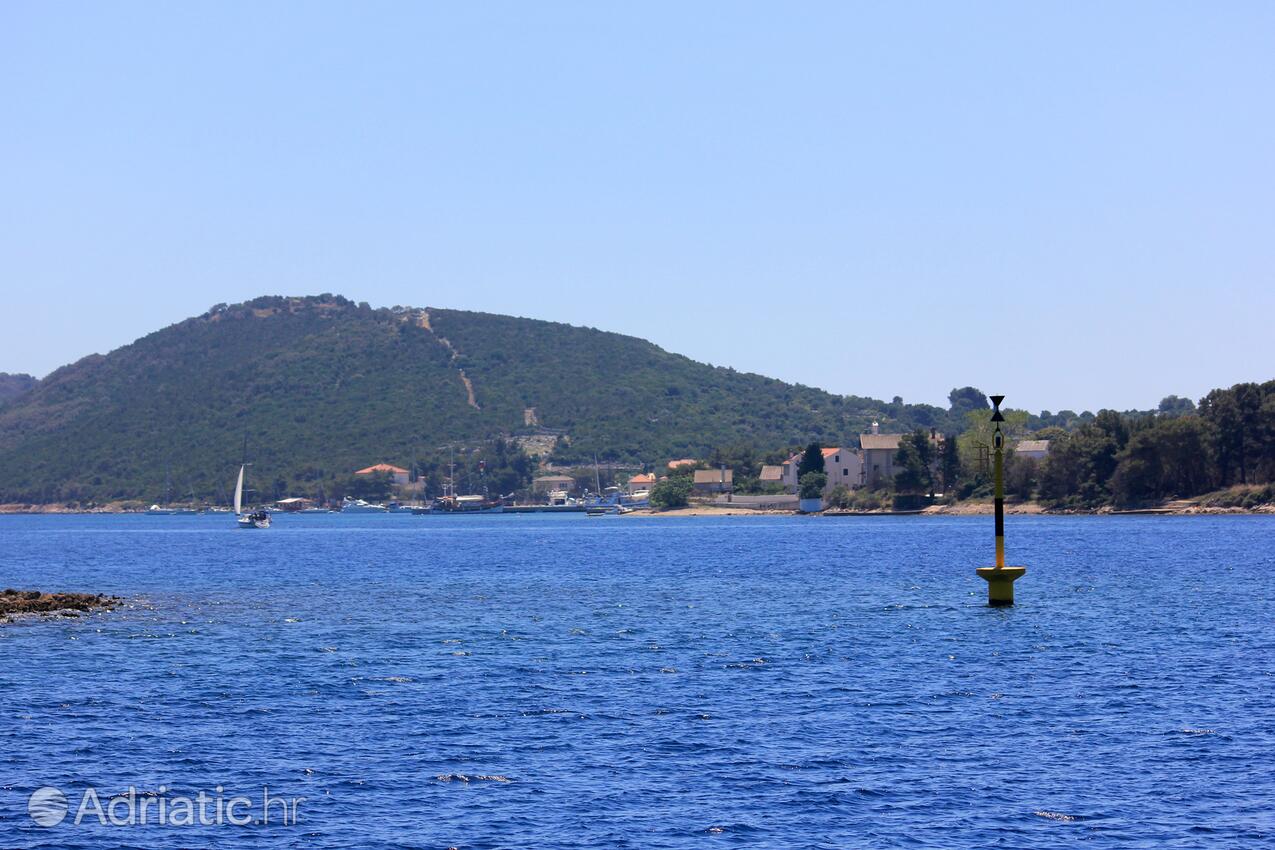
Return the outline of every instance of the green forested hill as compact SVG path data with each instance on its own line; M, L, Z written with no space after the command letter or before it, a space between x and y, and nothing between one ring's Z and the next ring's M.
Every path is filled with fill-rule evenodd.
M33 388L39 382L33 377L26 374L20 374L0 373L0 405L18 397Z
M557 451L561 459L600 457L649 463L742 443L766 452L818 438L828 443L849 441L875 417L885 425L944 425L945 410L842 396L691 361L633 337L547 322L451 310L377 309L326 295L302 298L265 297L240 305L220 306L116 350L65 366L0 408L0 502L77 502L161 498L168 480L175 497L224 498L247 437L255 481L265 492L313 492L363 466L384 460L406 466L419 454L452 442L475 445L492 438L526 433L522 411L534 406L541 426L566 434Z

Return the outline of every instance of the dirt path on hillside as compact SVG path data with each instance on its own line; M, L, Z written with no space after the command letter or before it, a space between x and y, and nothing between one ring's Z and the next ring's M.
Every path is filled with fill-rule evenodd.
M417 317L417 325L430 332L451 355L451 364L457 371L461 382L465 389L469 406L477 410L482 410L477 401L473 382L466 374L464 369L455 365L459 357L459 352L448 339L438 334L432 327L427 309L421 310Z

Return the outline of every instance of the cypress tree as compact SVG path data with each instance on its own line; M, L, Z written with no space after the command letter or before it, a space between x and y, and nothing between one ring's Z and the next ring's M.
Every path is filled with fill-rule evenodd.
M798 481L809 472L825 473L825 462L821 448L818 443L812 442L807 446L799 463L798 470Z

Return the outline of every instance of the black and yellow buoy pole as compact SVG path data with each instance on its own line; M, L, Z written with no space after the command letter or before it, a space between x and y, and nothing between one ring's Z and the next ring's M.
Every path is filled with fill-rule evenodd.
M1000 423L1005 421L999 407L1005 396L991 396L994 407L991 421L996 424L993 436L994 505L995 517L995 566L979 568L975 572L988 583L988 600L990 606L1009 606L1014 604L1013 582L1025 574L1025 566L1005 566L1004 536L1003 435Z

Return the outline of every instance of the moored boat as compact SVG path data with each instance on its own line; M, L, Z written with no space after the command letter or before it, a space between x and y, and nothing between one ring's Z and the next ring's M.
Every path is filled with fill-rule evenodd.
M502 502L477 495L449 496L437 498L430 513L455 514L503 513L504 506Z
M341 512L353 514L358 513L386 513L387 509L385 505L370 503L362 499L352 499L347 496L342 500Z
M632 513L634 509L620 504L597 504L588 507L586 511L588 516L622 515Z
M493 499L486 495L455 495L455 463L453 454L449 467L449 474L446 481L446 487L444 495L437 497L429 507L415 507L410 510L414 515L488 514L504 512L504 501L500 499ZM480 471L484 466L480 461ZM484 483L484 493L486 488Z

